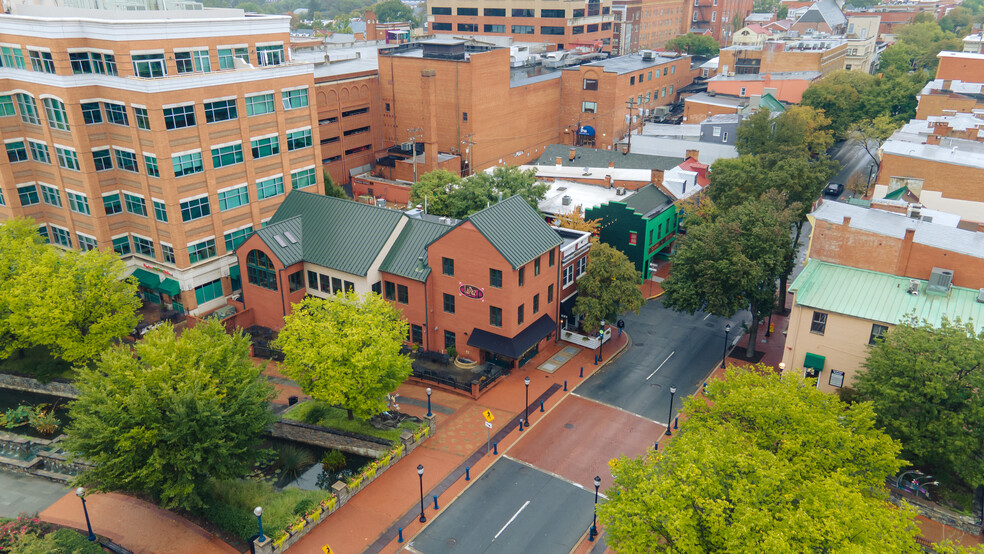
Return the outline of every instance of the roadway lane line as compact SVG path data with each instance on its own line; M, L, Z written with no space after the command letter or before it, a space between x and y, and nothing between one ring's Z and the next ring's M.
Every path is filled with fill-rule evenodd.
M702 319L705 320L712 314L709 313Z
M648 380L657 373L662 366L675 354L675 351L672 351L662 363L645 379Z
M530 503L530 500L527 500L522 506L499 531L493 538L493 541L497 539L500 534L507 528Z

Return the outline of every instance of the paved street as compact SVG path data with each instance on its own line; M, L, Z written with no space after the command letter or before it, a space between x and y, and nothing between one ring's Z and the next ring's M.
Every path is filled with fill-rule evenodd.
M571 552L591 523L594 493L516 461L502 457L455 501L453 510L444 511L409 544L409 548L425 554L448 552L472 552L507 553L533 552L545 554Z
M730 322L732 328L729 340L732 344L740 337L741 322L749 319L745 311L728 320L700 312L690 315L665 309L659 301L651 301L642 308L639 315L629 314L625 316L626 330L632 338L632 345L622 355L575 389L575 394L626 410L657 422L666 423L669 411L670 385L677 387L674 411L679 410L681 399L694 393L702 384L704 379L722 358L724 349L724 326Z
M865 179L874 179L874 173L871 167L874 162L865 150L858 144L852 141L846 141L833 146L830 151L831 158L841 163L841 170L828 182L844 184L846 188L837 199L849 198L853 195L848 188L853 176Z

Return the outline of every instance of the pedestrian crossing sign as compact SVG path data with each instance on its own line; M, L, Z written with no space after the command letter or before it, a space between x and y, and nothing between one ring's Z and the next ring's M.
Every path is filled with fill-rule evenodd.
M486 420L486 421L490 423L494 421L494 417L491 411L486 409L483 413L483 415Z

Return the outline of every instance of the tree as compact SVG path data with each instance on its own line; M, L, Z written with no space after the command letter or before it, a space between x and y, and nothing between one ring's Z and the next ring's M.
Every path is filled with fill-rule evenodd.
M605 243L595 242L592 246L585 275L578 280L578 294L573 311L574 315L584 316L583 327L588 333L598 332L602 319L611 322L616 321L621 314L630 311L638 314L645 301L639 287L642 283L640 273L625 254Z
M325 196L337 197L336 198L348 199L348 196L343 188L335 184L327 169L323 169L324 189Z
M793 247L790 228L799 206L788 202L785 194L770 190L759 198L750 200L725 211L717 218L689 228L686 235L679 240L677 250L671 257L673 271L663 283L663 305L669 308L690 313L700 310L729 318L739 311L748 308L752 315L746 356L750 358L755 354L758 322L775 307L776 283L786 268Z
M371 10L376 14L377 18L380 22L415 22L412 9L398 0L385 0L371 6Z
M597 235L601 219L585 220L583 211L581 206L576 206L573 211L568 214L562 215L558 217L558 226L564 228L580 231L590 232L593 237Z
M787 18L788 14L789 7L786 5L780 5L776 12L777 16L777 20L783 20Z
M875 416L869 404L845 405L835 397L821 393L800 378L788 375L781 378L761 364L754 371L731 369L724 380L710 381L707 392L713 403L692 397L686 403L680 432L668 446L634 459L620 458L611 462L614 482L598 512L610 546L620 552L920 552L912 508L889 505L883 480L901 467L898 444L875 427Z
M498 201L518 194L524 198L534 209L538 209L538 204L544 197L549 187L544 183L537 182L535 170L522 170L515 166L498 166L491 173L481 172L462 180L457 174L441 169L426 173L411 188L411 202L415 204L423 204L426 196L428 209L428 213L455 218L464 218Z
M176 507L190 510L201 509L210 479L240 478L252 468L256 444L274 418L268 407L275 390L260 377L260 369L251 362L249 339L239 331L230 336L219 322L212 320L184 330L179 338L170 324L150 332L134 347L118 346L106 351L95 367L80 369L75 385L81 395L70 406L71 423L67 429L66 451L95 464L76 479L76 483L100 491L126 491L148 494L168 508Z
M871 159L873 163L878 163L879 160L876 154L882 143L892 135L897 127L892 120L887 114L882 114L871 120L865 120L852 124L847 133L848 140L861 146Z
M780 154L786 156L795 155L815 157L826 152L833 144L833 132L829 128L832 121L822 112L808 106L794 106L774 118L768 110L760 110L745 120L737 127L736 148L741 155Z
M756 0L753 4L753 13L771 13L775 12L778 8L780 4L779 0Z
M712 57L717 55L720 47L717 41L712 36L693 33L677 36L677 37L666 42L665 49L669 51L674 51L683 52L690 55L708 57Z
M936 21L915 21L899 28L896 34L896 42L884 52L880 58L880 70L885 71L891 67L902 73L907 73L913 69L917 70L924 69L930 73L934 73L938 64L937 54L941 51L962 51L962 41L952 32L944 31Z
M517 166L510 166L496 166L491 173L481 172L469 177L466 181L475 180L487 184L486 188L490 191L492 197L488 199L492 202L499 200L500 194L503 199L519 194L535 210L539 210L538 206L549 189L548 184L539 182L536 177L537 173L535 169L522 170Z
M444 216L450 215L452 211L450 200L451 191L461 183L461 179L459 175L444 169L437 169L421 175L418 181L411 186L411 204L417 204L426 205L428 213Z
M918 467L927 469L942 477L958 478L972 487L984 484L984 462L980 455L984 440L984 332L977 332L972 322L950 321L944 316L939 326L935 327L926 322L904 321L892 329L871 348L863 370L856 376L856 388L861 398L872 402L879 423L887 433L902 443L904 456Z
M314 398L332 405L338 404L347 409L349 419L370 417L387 409L385 395L396 389L411 373L410 359L399 352L408 334L408 324L401 316L399 311L380 296L372 293L363 295L347 292L328 299L309 297L294 305L291 313L285 317L285 322L276 342L277 347L284 352L283 373L299 384L304 392Z

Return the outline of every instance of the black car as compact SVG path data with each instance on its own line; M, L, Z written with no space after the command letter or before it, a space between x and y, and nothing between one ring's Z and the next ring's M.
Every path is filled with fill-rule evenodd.
M823 192L824 195L838 197L843 193L844 189L844 185L836 183L829 183L825 188Z

